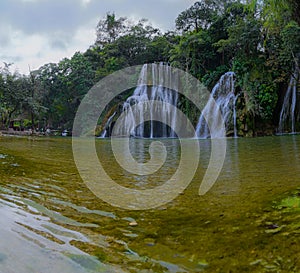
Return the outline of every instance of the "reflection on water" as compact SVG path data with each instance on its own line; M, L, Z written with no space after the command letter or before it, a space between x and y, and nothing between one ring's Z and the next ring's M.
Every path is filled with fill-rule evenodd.
M16 138L0 137L0 272L182 272L263 272L270 272L278 257L282 259L280 266L274 267L276 271L289 267L294 269L281 272L296 272L300 267L297 256L300 251L297 247L299 242L297 234L277 233L266 233L264 224L272 207L273 201L300 186L299 146L300 136L291 136L250 139L228 139L227 146L228 150L222 172L213 188L204 196L198 196L198 190L209 161L211 148L209 140L200 140L200 157L199 166L193 181L183 194L165 206L146 211L129 211L115 208L95 197L81 180L72 158L71 140L64 138ZM109 140L103 139L96 142L99 159L110 176L124 186L145 189L160 185L174 174L180 160L180 145L177 139L162 140L168 153L167 161L155 174L148 176L141 176L124 171L114 159ZM151 140L133 139L129 142L131 154L140 163L145 163L150 159L149 148Z
M108 175L120 184L129 187L141 189L153 188L163 184L165 182L176 172L180 159L180 144L178 139L160 139L159 141L163 144L166 149L167 155L168 155L163 165L157 172L151 173L151 175L140 175L122 168L115 161L114 153L110 148L109 140L102 140L98 142L98 153L100 161ZM149 149L152 141L148 139L135 139L131 138L129 142L129 149L132 156L137 163L148 163L151 157ZM118 155L123 157L126 162L126 153ZM118 141L122 142L122 139Z

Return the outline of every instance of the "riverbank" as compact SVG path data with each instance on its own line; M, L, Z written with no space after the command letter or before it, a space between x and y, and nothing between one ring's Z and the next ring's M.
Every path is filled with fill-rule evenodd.
M0 132L0 136L4 135L13 136L69 136L71 135L69 131L65 130L64 131L56 130L42 131L25 130L21 131L9 129L10 130L1 130Z
M10 135L11 137L11 135L16 136L29 136L33 135L38 136L44 135L44 133L34 131L30 130L23 131L7 130L1 130L0 132L0 136Z

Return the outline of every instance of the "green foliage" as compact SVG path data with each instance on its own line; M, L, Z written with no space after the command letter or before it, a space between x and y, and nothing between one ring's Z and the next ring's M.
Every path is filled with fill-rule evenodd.
M273 82L273 78L265 64L264 59L255 58L253 59L248 59L242 58L240 59L236 59L233 63L233 69L237 74L237 87L242 90L243 98L243 104L239 106L243 114L242 118L246 118L250 119L252 124L254 117L261 121L268 122L272 121L274 113L278 98L277 94L278 90L278 86Z
M163 33L144 19L134 23L123 17L118 17L113 13L107 13L105 17L100 19L96 27L96 41L84 53L76 52L70 59L66 58L57 63L46 64L26 76L10 72L10 64L5 64L0 71L0 117L1 127L7 127L12 119L18 118L27 119L32 126L39 126L70 129L78 106L86 93L97 81L117 70L130 66L155 62L165 62L189 72L211 89L224 72L231 70L237 74L236 85L241 94L238 100L238 108L239 122L254 131L257 122L269 124L280 115L276 106L285 93L284 83L288 82L290 75L299 68L300 52L299 0L250 0L246 1L232 0L201 0L195 2L192 6L179 14L176 20L176 32ZM195 123L199 114L188 100L182 98L180 107ZM119 103L118 99L111 104Z
M215 70L211 72L206 74L202 79L203 84L208 87L211 88L212 88L215 83L219 80L221 76L229 70L229 67L225 65L217 66Z
M276 33L280 32L281 28L289 21L291 20L292 14L291 7L288 2L289 1L283 0L265 0L262 12L263 19L264 25L270 32L271 33Z
M31 96L30 83L28 78L17 73L11 73L9 68L10 66L9 64L5 64L5 67L1 69L0 94L0 111L1 123L2 121L1 127L6 128L9 126L10 122L13 118L18 117L22 112L26 111L26 107L28 100Z
M295 21L291 21L284 27L280 34L281 34L282 44L282 49L280 53L279 59L282 65L283 65L289 69L289 68L293 68L294 65L298 63L299 59L300 49L300 27Z
M275 109L278 97L277 96L277 89L275 84L271 82L267 83L260 83L258 89L257 100L262 110L261 114L262 118L267 120L271 120L273 116L274 110Z
M121 37L126 32L129 24L126 17L121 17L117 19L115 14L113 13L109 13L108 11L105 18L100 20L99 21L96 28L96 44L102 47L113 42L119 37Z
M196 2L188 9L179 14L176 20L176 26L178 30L187 31L194 31L198 32L202 29L206 29L210 27L210 26L214 21L219 12L222 12L224 8L224 3L229 1L209 0L202 0Z

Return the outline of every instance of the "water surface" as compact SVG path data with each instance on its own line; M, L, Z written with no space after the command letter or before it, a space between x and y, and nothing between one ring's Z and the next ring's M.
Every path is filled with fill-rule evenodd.
M34 138L0 137L0 272L184 272L300 272L299 252L300 215L296 205L293 211L280 211L273 206L292 195L296 197L300 182L299 148L300 142L300 135L250 139L228 139L226 157L223 169L216 183L206 195L198 196L198 190L208 163L210 152L210 140L200 140L201 150L200 163L193 181L183 194L171 202L158 208L145 211L129 211L114 207L98 199L82 181L73 161L71 139L65 138ZM156 187L172 176L176 170L180 157L180 146L178 140L164 140L168 153L167 161L158 172L148 177L131 174L123 170L114 159L109 140L97 140L96 144L99 158L109 175L124 186L140 189ZM136 139L131 141L131 151L138 162L146 162L149 158L149 140ZM130 226L131 222L136 222L138 226Z

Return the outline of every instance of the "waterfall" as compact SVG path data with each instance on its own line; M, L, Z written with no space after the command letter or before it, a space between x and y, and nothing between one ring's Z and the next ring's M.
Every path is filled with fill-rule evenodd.
M296 68L296 70L291 77L290 80L283 102L282 108L280 113L280 117L278 129L278 133L280 134L284 133L286 128L287 130L289 129L284 127L288 124L289 126L290 124L291 133L295 133L295 120L296 122L295 112L297 100L297 81L299 74L298 76L298 71Z
M233 131L234 137L237 137L236 112L236 103L238 96L235 95L235 72L226 72L220 79L214 87L212 91L209 99L200 116L196 129L196 137L203 138L207 138L211 136L207 122L205 120L205 114L213 117L217 117L217 113L220 109L225 123L226 132L233 126ZM213 119L211 126L216 128L218 121ZM222 132L216 132L213 137L218 137L222 136ZM213 99L215 101L218 107L214 107Z
M114 129L114 134L120 136L125 136L129 131L131 136L141 138L155 138L160 137L164 138L173 137L177 137L171 128L175 128L176 120L176 109L178 98L178 93L173 90L178 90L176 80L172 76L171 67L167 66L162 63L157 64L144 64L141 70L136 88L131 96L127 98L123 105L122 113L126 113L123 124ZM144 120L146 111L150 113L150 120ZM161 108L157 107L156 101L165 102ZM160 121L156 121L152 118L155 116L160 116ZM107 131L104 136L109 137L110 135ZM163 86L171 86L171 90L167 88Z
M114 112L108 119L104 127L105 128L100 137L100 138L104 138L107 137L107 136L110 132L111 131L111 127L113 119L117 112Z
M237 130L237 122L236 107L236 103L239 96L239 94L235 96L233 103L233 118L234 134L234 138L237 138L238 137Z

